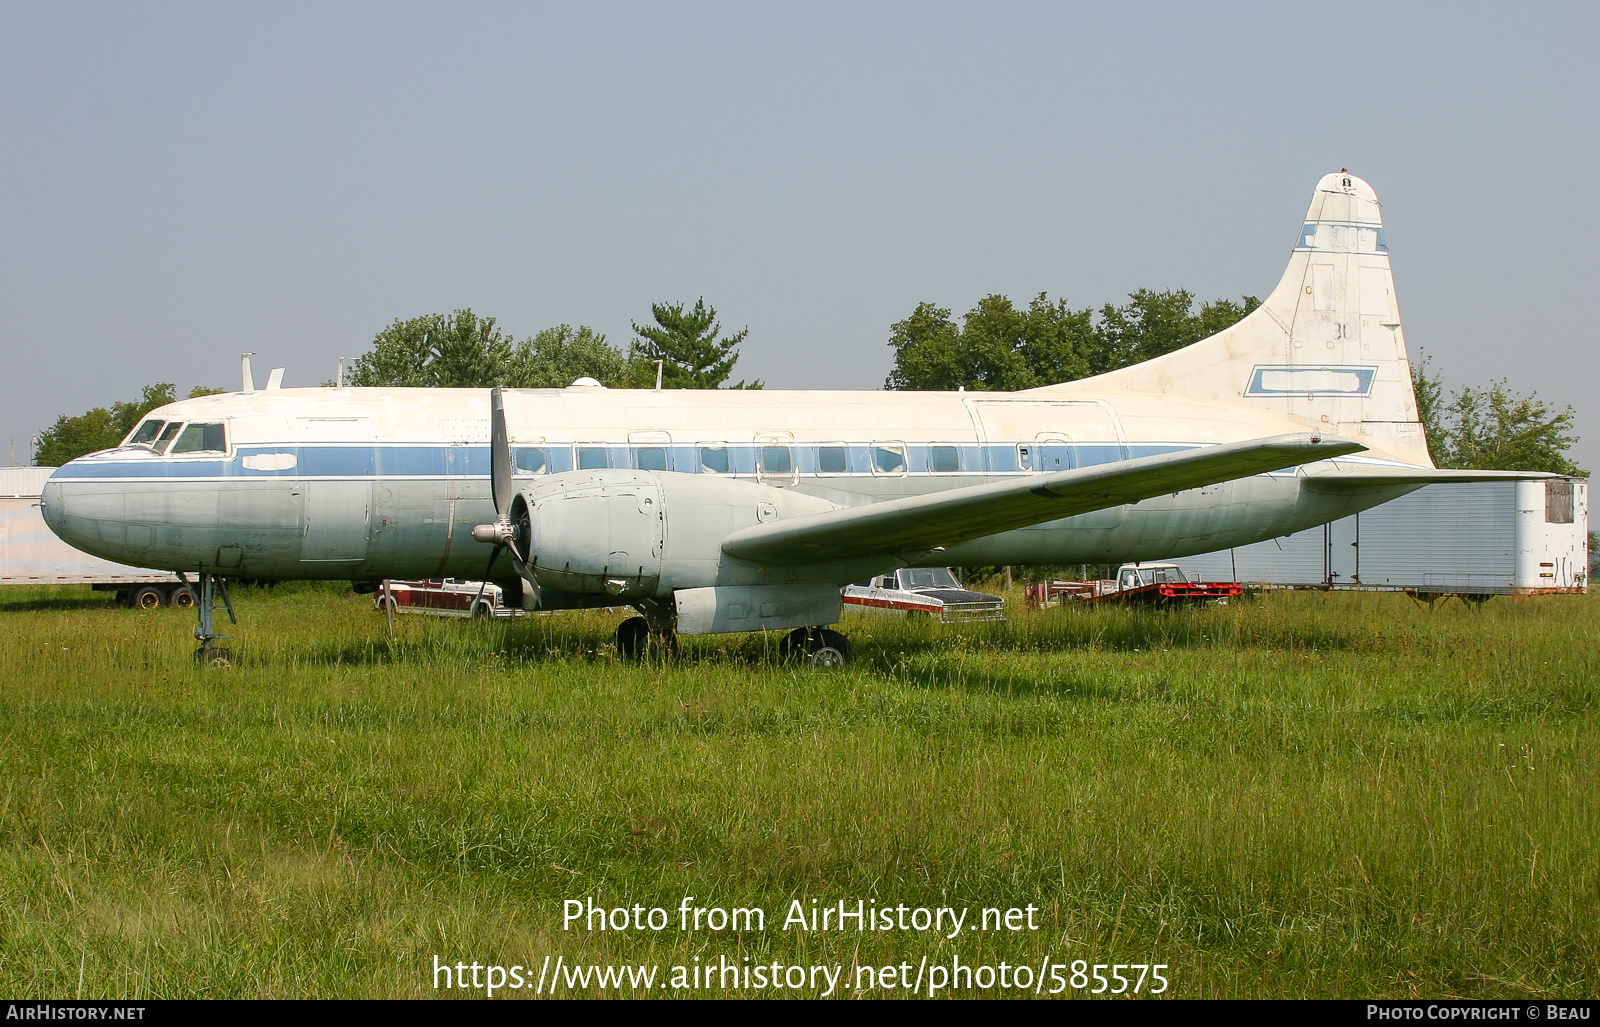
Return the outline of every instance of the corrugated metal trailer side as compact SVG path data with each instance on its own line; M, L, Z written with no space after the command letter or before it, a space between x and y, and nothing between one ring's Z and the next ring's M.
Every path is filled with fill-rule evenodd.
M1430 486L1350 518L1356 522L1357 556L1347 575L1335 581L1386 588L1494 594L1510 593L1517 586L1518 485L1542 486L1539 482L1494 481Z
M1191 576L1206 580L1233 580L1291 587L1368 588L1473 595L1586 591L1588 574L1588 493L1585 479L1562 479L1435 484L1355 516L1272 541L1176 560Z
M143 586L155 586L159 593L152 605L171 600L182 587L172 572L117 564L82 552L61 541L45 524L39 506L40 489L54 468L46 467L0 468L0 584L89 584L100 590L117 591L129 599Z

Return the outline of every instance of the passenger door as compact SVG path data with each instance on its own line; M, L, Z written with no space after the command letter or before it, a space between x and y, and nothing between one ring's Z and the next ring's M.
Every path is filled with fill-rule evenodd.
M298 469L302 475L303 536L300 560L304 563L356 563L366 559L369 538L374 478L370 420L363 418L301 418L298 422L300 447Z

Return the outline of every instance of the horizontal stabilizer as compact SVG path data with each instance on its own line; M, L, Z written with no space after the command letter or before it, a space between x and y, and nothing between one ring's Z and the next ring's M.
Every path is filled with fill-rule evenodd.
M1363 445L1341 437L1294 434L1221 445L976 486L761 524L735 532L724 540L722 550L739 559L780 563L798 563L879 555L921 555L976 538L1194 488L1327 459L1363 450Z
M1318 492L1362 491L1377 487L1415 486L1420 487L1433 484L1496 481L1542 480L1559 476L1545 472L1402 467L1335 466L1309 473L1302 480L1302 488Z

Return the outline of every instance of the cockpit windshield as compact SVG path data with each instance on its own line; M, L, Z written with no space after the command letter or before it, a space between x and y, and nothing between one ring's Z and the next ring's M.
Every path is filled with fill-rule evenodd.
M125 444L130 445L151 445L159 435L166 422L159 419L151 419L143 422L129 438Z
M158 453L164 453L183 426L183 422L168 422L162 429L160 434L152 445Z

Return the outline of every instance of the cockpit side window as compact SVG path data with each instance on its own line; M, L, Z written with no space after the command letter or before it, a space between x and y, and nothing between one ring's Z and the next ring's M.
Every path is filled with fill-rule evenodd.
M140 444L151 445L160 434L165 422L159 419L150 419L143 422L129 438L126 444L131 445Z
M226 443L224 425L220 423L193 422L188 424L169 451L171 455L202 453L226 453Z

